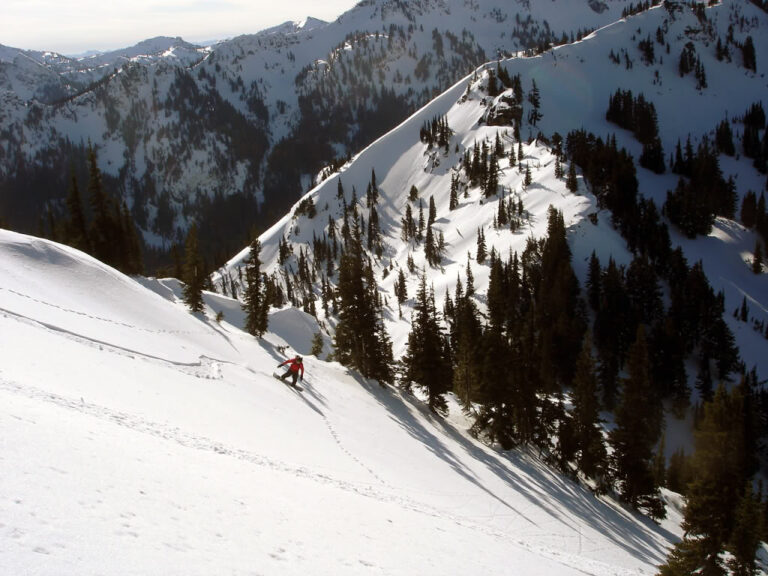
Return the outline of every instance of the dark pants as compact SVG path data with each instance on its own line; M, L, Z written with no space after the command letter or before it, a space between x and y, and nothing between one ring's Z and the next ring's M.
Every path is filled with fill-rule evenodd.
M297 382L299 371L293 372L289 370L283 375L279 378L284 381L290 376L292 376L292 385L295 386Z

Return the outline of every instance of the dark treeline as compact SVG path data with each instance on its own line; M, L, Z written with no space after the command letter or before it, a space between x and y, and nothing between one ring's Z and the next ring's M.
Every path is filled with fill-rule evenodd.
M720 552L725 549L732 551L731 570L747 570L753 565L764 513L762 495L752 492L752 480L759 467L761 453L758 447L765 437L768 418L768 397L754 370L747 372L738 355L732 334L724 320L724 297L711 288L701 263L688 264L680 249L671 250L668 232L653 202L637 199L637 182L631 157L611 139L607 142L578 130L568 135L567 148L573 162L579 163L601 205L612 209L614 222L626 239L635 257L626 269L611 260L604 267L595 255L591 257L586 292L592 314L594 340L598 361L595 374L604 407L614 406L617 428L608 436L614 450L613 479L624 499L656 516L662 509L653 486L664 485L687 496L684 525L687 537L673 549L661 572L664 576L688 574L704 568L714 574L724 574ZM690 403L686 363L696 365L695 385L704 404L694 406L696 444L693 456L677 451L666 468L661 457L653 469L636 465L654 457L647 450L658 445L661 400L667 400L679 415ZM622 470L621 449L644 456ZM660 294L664 282L669 290L669 306L665 306ZM713 152L703 143L700 157L713 160ZM726 386L740 371L741 383L729 390ZM692 152L691 175L698 169ZM622 369L629 377L618 377ZM634 426L634 435L625 433Z
M664 161L664 152L658 132L658 124L655 106L644 98L643 94L634 97L631 91L619 90L610 99L609 105L606 115L606 119L634 133L637 138L643 145L643 150L639 160L640 165L657 173L664 173L666 169Z
M64 209L54 211L50 206L47 215L47 220L41 228L42 235L69 245L88 253L105 263L129 274L143 273L142 248L141 239L125 202L120 202L106 191L98 165L95 151L89 146L87 159L88 171L88 180L85 200L81 193L77 175L72 172L67 190Z

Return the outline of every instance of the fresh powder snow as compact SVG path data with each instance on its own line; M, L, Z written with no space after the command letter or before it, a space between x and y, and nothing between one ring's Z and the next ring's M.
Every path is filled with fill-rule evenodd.
M677 532L674 515L660 527L548 469L532 453L499 453L468 437L461 410L452 402L450 419L440 420L428 413L419 399L356 377L340 365L307 357L303 395L271 378L279 362L295 351L305 352L316 324L301 311L286 309L271 314L275 330L258 341L227 321L238 322L237 305L232 300L221 324L212 319L228 299L209 293L206 315L191 315L181 302L176 280L145 280L140 283L71 248L0 229L0 439L0 574L460 574L649 574L662 561Z

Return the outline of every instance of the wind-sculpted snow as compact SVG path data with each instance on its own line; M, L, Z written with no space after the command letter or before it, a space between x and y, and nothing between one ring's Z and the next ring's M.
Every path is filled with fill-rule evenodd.
M453 402L451 419L438 421L425 410L420 400L360 379L338 365L306 356L305 392L299 394L272 378L277 362L305 346L315 328L304 313L277 311L272 315L277 332L258 341L228 323L209 319L227 300L210 294L206 316L191 316L178 301L174 281L145 280L152 291L69 248L4 231L0 232L0 351L0 467L0 572L12 574L182 574L350 574L371 570L388 574L515 573L550 575L649 573L662 558L672 535L552 472L531 453L499 454L468 437L461 412Z

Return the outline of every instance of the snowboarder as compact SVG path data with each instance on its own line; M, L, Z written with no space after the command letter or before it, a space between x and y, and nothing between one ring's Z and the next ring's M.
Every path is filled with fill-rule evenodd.
M285 361L278 365L278 368L289 364L288 369L282 376L278 377L284 381L290 376L292 376L292 386L297 387L297 378L301 381L303 381L304 369L302 357L298 355L293 358Z

